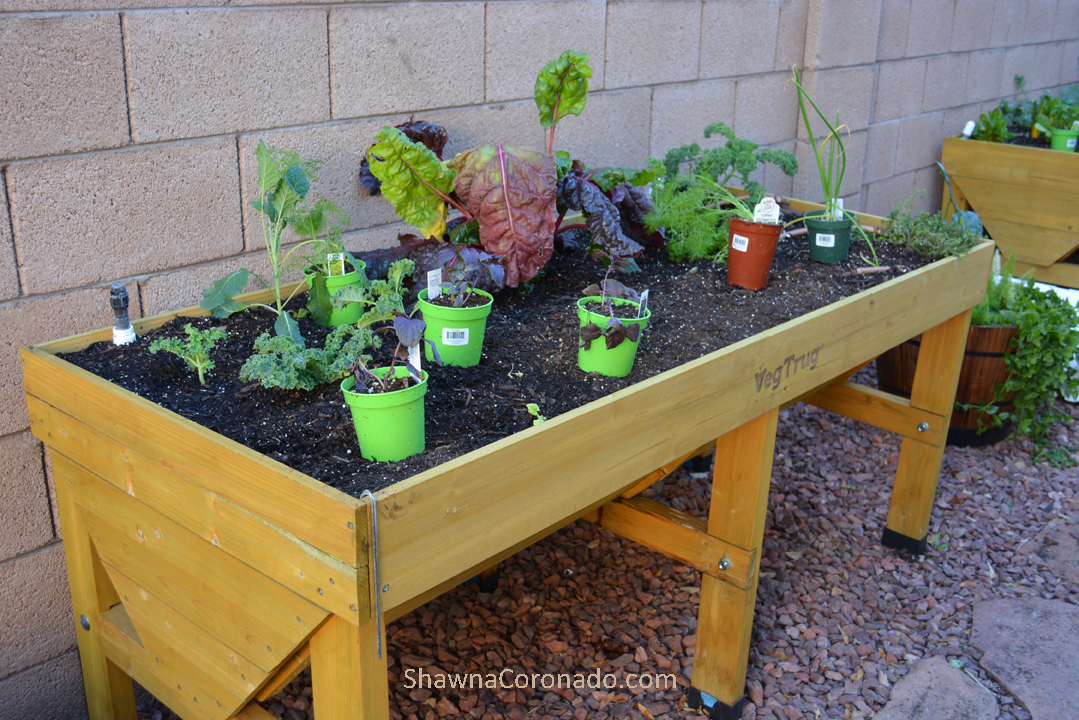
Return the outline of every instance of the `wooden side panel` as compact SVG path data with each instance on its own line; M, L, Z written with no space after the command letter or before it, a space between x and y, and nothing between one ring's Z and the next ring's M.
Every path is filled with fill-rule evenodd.
M379 633L384 633L384 625L373 620L358 628L336 617L332 617L311 639L311 664L313 693L319 708L318 712L334 720L383 720L389 717L387 666L384 635L380 638ZM382 642L383 658L377 656L377 643Z
M965 310L984 297L993 244L984 243L963 258L939 262L687 364L378 492L382 581L391 588L383 597L386 608L398 606L524 537L556 524L562 519L626 488L625 478L639 476L640 468L661 466L765 412L803 394L906 339Z
M810 404L918 441L936 444L941 440L944 424L940 416L911 407L909 400L872 388L848 382L827 386L804 400Z
M1047 268L1028 265L1024 263L1016 262L1016 273L1021 274L1031 269L1035 270L1034 277L1037 281L1070 288L1079 288L1079 265L1075 264L1060 262Z
M1076 191L1075 178L1079 176L1079 155L1037 148L952 138L946 138L943 143L942 162L953 179L957 176L975 178L994 182L1022 184L1042 190L1063 192Z
M56 452L74 459L92 473L173 520L190 531L314 603L359 624L370 616L366 568L354 568L258 518L214 493L185 480L162 465L63 413L32 396L27 397L33 433Z
M1034 226L999 218L989 218L984 224L996 242L1005 258L1015 253L1017 261L1017 276L1021 275L1018 264L1025 263L1041 267L1048 266L1071 254L1079 245L1079 223L1074 230L1060 230Z
M64 456L54 452L53 461L56 477L67 484L72 497L78 505L103 560L229 647L233 648L268 673L290 657L329 614L186 530L163 515L123 493Z
M361 539L358 528L366 528L366 510L359 501L274 461L38 349L21 350L26 393L92 427L125 446L155 460L165 468L352 566L365 565L360 559L366 556L366 541ZM167 436L169 443L158 442Z

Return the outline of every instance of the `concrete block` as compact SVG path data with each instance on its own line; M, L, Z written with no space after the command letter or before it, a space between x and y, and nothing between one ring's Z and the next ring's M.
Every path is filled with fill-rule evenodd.
M0 0L0 12L41 12L106 10L111 9L135 9L222 6L230 4L230 0ZM278 4L280 0L259 1L259 5ZM288 0L288 4L302 4L308 0ZM249 0L233 1L231 4L252 4Z
M698 79L702 9L702 3L694 0L627 0L623 2L610 3L607 7L607 64L605 75L606 88L621 88Z
M129 142L120 22L116 13L76 15L20 17L7 16L0 19L0 47L4 48L0 72L0 86L4 87L4 102L0 103L0 161L121 146Z
M734 129L739 136L762 145L768 145L796 138L798 112L797 91L787 71L738 79L736 87Z
M368 228L344 234L342 238L345 248L354 253L365 252L385 248L393 248L399 246L398 238L399 234L407 234L416 232L411 226L403 222L399 222L375 228Z
M878 70L877 89L873 122L880 122L917 114L922 109L927 63L926 59L914 59L881 63Z
M967 52L932 57L927 60L927 68L923 101L923 110L932 111L951 107L964 102L970 56Z
M49 292L204 261L239 252L242 246L239 208L236 195L238 184L235 139L225 138L78 156L8 166L7 175L16 250L25 294Z
M952 52L978 50L991 47L991 37L995 4L995 0L956 0L950 46Z
M955 108L951 108L944 111L942 134L945 138L960 135L967 121L973 120L977 122L981 114L986 111L979 102ZM999 100L991 100L991 109L999 104Z
M484 3L436 3L336 6L330 12L331 87L334 118L349 118L443 107L478 104L484 101Z
M899 130L899 120L869 125L867 137L866 156L863 179L865 183L873 183L891 177L894 173L896 152Z
M1060 80L1061 84L1069 84L1079 82L1079 40L1074 40L1064 44L1062 52L1060 75Z
M981 102L1000 97L1000 88L1006 52L1003 48L971 53L965 92L966 102L971 103Z
M822 69L869 64L876 60L881 16L881 0L810 0L807 19L804 64L807 69Z
M1035 46L1035 59L1032 73L1028 77L1027 87L1036 90L1041 90L1054 88L1063 83L1060 78L1064 43L1045 43ZM1072 56L1071 61L1076 62L1076 56Z
M803 84L817 106L834 125L837 111L840 123L847 126L851 132L867 129L871 117L874 80L874 70L871 66L855 68L847 68L809 72L803 76ZM818 134L825 134L824 126L808 105L811 125ZM799 111L798 138L808 138L807 133Z
M1058 0L1053 36L1053 40L1075 40L1079 30L1079 0ZM1076 55L1072 54L1073 60Z
M447 128L448 140L444 153L446 159L477 146L502 143L519 147L546 149L546 131L539 123L538 110L532 100L426 113L422 117ZM564 149L565 137L568 128L587 120L593 114L597 113L595 100L601 93L590 93L587 105L581 116L568 116L559 123L555 135L555 150Z
M992 47L1013 46L1022 43L1028 5L1028 0L996 0L991 37L991 43Z
M799 174L794 178L792 194L796 197L815 202L823 202L824 198L815 156L808 139L798 139L796 155L799 163ZM862 185L866 149L867 131L861 131L842 138L846 153L847 162L840 189L840 197L858 193ZM818 137L818 148L822 139Z
M948 52L951 40L955 0L911 0L906 53L906 57L914 57L938 54Z
M883 0L882 6L880 35L878 45L877 60L893 60L905 57L908 28L910 17L910 6L911 0Z
M533 98L536 76L546 63L555 59L566 49L588 53L593 75L589 83L590 91L604 88L606 5L600 0L574 0L570 2L489 3L487 10L486 68L486 98L488 102Z
M29 419L26 408L18 349L23 346L36 344L103 327L110 327L115 323L108 301L109 287L104 285L96 287L0 304L0 327L5 328L0 338L0 404L5 410L0 416L0 434L14 433L29 427ZM126 288L132 299L131 317L140 317L137 283L127 282Z
M916 195L914 208L915 212L937 213L941 208L942 195L944 188L944 180L938 168L934 166L915 171L914 188Z
M0 678L69 651L76 643L72 608L62 543L54 543L41 550L25 555L0 565L0 607L4 608L4 632L0 639Z
M361 161L377 133L385 126L394 126L407 118L397 117L378 120L350 120L309 127L245 134L240 137L242 203L246 251L264 248L260 213L250 203L259 198L256 150L260 139L270 145L298 152L302 159L319 158L324 160L309 191L309 198L325 197L336 203L351 219L348 230L391 222L397 218L391 205L381 196L369 197L358 183L358 172ZM290 231L286 231L285 243L290 243L297 239ZM433 117L425 115L422 119L435 121Z
M53 533L57 539L63 540L62 527L59 516L58 502L55 487L55 478L53 470L52 459L47 446L43 446L45 475L53 525Z
M701 33L700 64L700 78L732 77L773 71L775 65L780 9L780 5L772 0L718 0L704 3Z
M1036 47L1024 45L1007 48L1005 52L1004 68L1000 80L1001 84L999 93L999 97L1009 97L1018 93L1019 89L1015 79L1018 74L1026 78L1028 90L1033 88L1031 84L1034 79L1036 68Z
M931 166L940 159L943 139L943 111L906 118L900 121L897 145L895 173L903 173Z
M132 133L136 142L207 136L260 128L318 122L330 118L325 10L324 9L212 10L125 13L123 17L127 56Z
M883 216L889 215L894 206L905 202L913 194L915 173L910 172L870 184L866 188L865 212Z
M15 252L11 230L10 216L6 193L3 183L0 183L0 301L16 297L19 293L19 283L15 260Z
M10 558L42 546L53 538L53 531L43 469L41 445L28 431L0 437L0 559Z
M730 125L734 116L736 82L732 80L714 80L684 84L661 86L653 91L652 104L650 155L661 160L669 149L683 145L697 143L703 148L721 147L727 140L721 136L705 139L703 133L706 126L715 122L722 121Z
M775 71L790 71L793 65L802 65L804 57L806 28L808 19L808 10L809 0L786 0L780 3L779 25L776 42L776 55L774 67Z
M86 720L88 716L78 651L74 650L17 674L0 680L0 720L25 720L29 718L62 718L66 720Z
M1024 25L1023 40L1024 44L1047 42L1053 39L1058 4L1057 0L1028 0L1028 6ZM1079 31L1079 27L1072 25L1072 33Z
M643 167L649 157L650 136L649 121L652 106L650 89L644 88L599 93L590 97L587 110L579 117L571 116L560 123L555 143L557 149L566 150L575 158L592 167L602 166Z

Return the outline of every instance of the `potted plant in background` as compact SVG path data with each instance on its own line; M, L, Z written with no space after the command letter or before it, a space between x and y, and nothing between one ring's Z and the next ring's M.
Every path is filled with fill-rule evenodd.
M642 295L610 277L612 271L626 271L630 266L624 259L597 249L593 253L595 258L608 261L608 268L601 285L590 285L583 290L585 296L576 302L580 324L578 354L578 365L584 372L594 372L611 377L624 377L631 373L641 336L651 316L651 310L642 306Z
M1079 106L1063 98L1055 98L1047 94L1031 109L1034 121L1032 135L1043 134L1050 139L1050 146L1053 151L1075 152L1079 133Z
M289 226L300 236L308 238L310 252L302 259L303 274L308 284L309 295L307 308L315 322L322 326L337 327L357 322L362 312L360 304L352 303L343 307L335 307L330 299L344 286L361 286L366 280L364 263L344 249L340 236L350 221L349 216L344 213L330 199L320 198L312 207L290 219Z

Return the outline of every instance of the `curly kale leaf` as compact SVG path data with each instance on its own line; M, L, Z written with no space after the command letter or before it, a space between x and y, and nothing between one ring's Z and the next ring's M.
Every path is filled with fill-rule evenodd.
M409 259L400 259L390 265L386 280L371 280L364 287L348 286L342 287L333 295L332 300L335 307L342 307L353 302L358 302L364 307L364 313L357 322L357 327L366 328L377 322L391 320L398 315L404 314L403 280L415 270L415 263Z
M603 246L609 254L625 257L634 257L642 253L643 247L623 233L618 210L596 185L588 180L583 174L579 166L575 166L575 170L562 178L558 185L558 201L569 209L582 212L592 236L593 241Z
M396 126L407 137L414 142L422 144L430 150L441 160L443 151L447 140L447 132L443 127L424 121L410 121ZM366 151L361 162L359 173L359 183L371 196L381 195L381 181L371 173Z
M443 165L436 154L423 145L412 141L400 129L385 127L376 136L376 142L367 153L371 171L382 183L382 192L401 218L415 227L427 237L441 238L445 232L448 210L447 199L453 191L453 172Z
M348 325L337 328L329 334L323 348L305 348L288 337L263 333L255 342L254 353L241 368L239 378L245 382L259 381L264 387L309 391L319 385L338 381L346 376L358 357L369 363L371 358L363 355L363 351L374 342L369 329Z

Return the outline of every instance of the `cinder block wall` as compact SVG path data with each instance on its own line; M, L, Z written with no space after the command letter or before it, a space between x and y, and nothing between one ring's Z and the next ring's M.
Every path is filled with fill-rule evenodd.
M16 348L110 324L106 287L117 280L127 284L135 317L195 303L209 281L236 267L264 268L258 224L248 205L254 194L254 148L259 139L327 159L314 192L333 198L352 215L348 247L363 249L392 244L401 227L385 201L363 197L354 181L361 156L378 128L416 115L448 126L453 153L479 143L542 144L531 96L535 72L566 47L591 53L593 91L584 117L565 120L556 143L592 164L638 165L678 144L701 140L705 124L723 119L749 140L796 152L804 170L794 181L772 171L763 176L773 193L820 198L805 128L799 123L790 67L799 63L821 108L838 108L849 130L850 161L843 187L848 206L881 213L921 189L920 209L939 208L941 185L934 166L944 137L1015 91L1014 75L1023 74L1030 94L1079 80L1079 0L611 0L349 3L326 0L0 0L0 474L0 718L84 716L74 629L47 457L28 431Z

